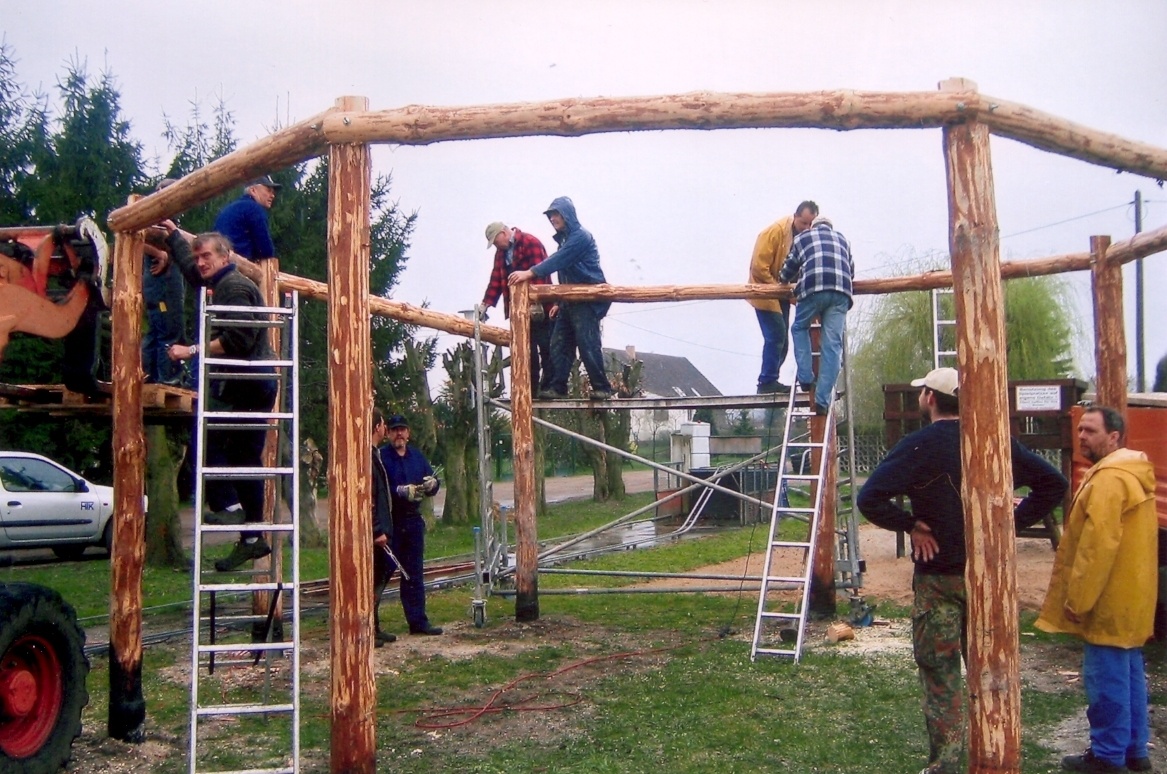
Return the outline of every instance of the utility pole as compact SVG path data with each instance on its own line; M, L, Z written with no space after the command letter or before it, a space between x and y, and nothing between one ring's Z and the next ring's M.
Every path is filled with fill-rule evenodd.
M1146 391L1145 368L1144 333L1144 291L1143 258L1138 258L1135 265L1136 283L1135 316L1136 350L1136 366L1137 370L1136 391L1141 393ZM1142 232L1142 198L1140 190L1136 190L1134 199L1135 219L1135 235Z

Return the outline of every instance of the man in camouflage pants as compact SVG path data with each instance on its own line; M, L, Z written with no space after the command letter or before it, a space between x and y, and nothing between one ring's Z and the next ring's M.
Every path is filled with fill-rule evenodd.
M880 528L910 532L914 565L913 648L924 693L923 706L929 738L929 764L920 774L954 774L963 770L964 720L961 664L966 642L966 613L964 516L961 495L961 462L959 416L959 379L955 368L939 368L911 384L922 388L918 399L921 415L930 424L901 440L873 472L859 494L857 505L865 517ZM1013 440L1011 445L1014 487L1030 487L1030 494L1015 508L1015 520L1019 526L1029 526L1045 517L1063 497L1068 484L1057 469ZM912 505L909 513L892 500L905 495Z

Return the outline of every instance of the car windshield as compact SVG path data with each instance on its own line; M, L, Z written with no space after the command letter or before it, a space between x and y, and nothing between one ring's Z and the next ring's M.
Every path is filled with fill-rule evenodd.
M0 481L8 492L75 492L75 481L67 472L44 461L30 458L0 458Z

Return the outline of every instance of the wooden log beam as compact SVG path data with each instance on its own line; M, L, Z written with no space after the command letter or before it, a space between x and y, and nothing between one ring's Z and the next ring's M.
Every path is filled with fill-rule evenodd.
M521 283L511 288L511 381L514 493L516 536L516 597L515 616L517 621L533 621L539 619L538 584L538 551L536 521L534 446L531 391L529 283Z
M323 133L329 142L364 142L423 145L444 141L527 136L580 136L597 133L680 129L701 130L745 128L814 128L840 130L908 128L934 128L977 118L994 133L1044 150L1155 179L1167 179L1167 150L1093 129L1025 106L967 90L944 92L876 92L836 90L792 93L722 93L706 92L642 97L571 99L458 107L412 105L394 109L357 113L334 113L324 118Z
M1091 253L1094 259L1092 270L1092 289L1095 337L1096 383L1097 403L1114 408L1125 416L1127 407L1127 354L1123 305L1123 281L1121 264L1108 260L1109 237L1095 236L1090 239Z
M259 274L258 287L267 307L278 307L280 292L278 287L279 259L275 256L255 263L239 255L240 261L246 261ZM252 594L252 611L259 621L265 619L270 608L272 612L272 640L283 640L283 594L275 596L275 607L271 608L271 592L259 591ZM284 533L273 533L271 537L272 553L253 562L253 570L270 572L269 576L256 576L256 582L279 582L283 581L282 550L285 543ZM266 434L262 463L264 467L277 467L279 463L279 432L276 423L269 423L270 428ZM266 478L264 482L263 520L268 523L276 522L277 483L274 478ZM272 352L279 356L282 343L280 328L274 327L263 333L268 336ZM253 642L263 642L266 632L266 622L252 625ZM276 408L283 404L285 386L282 381L277 383ZM242 264L236 264L238 269L242 272ZM284 464L296 464L291 459Z
M328 377L331 424L328 483L331 499L329 526L331 677L331 771L335 774L374 774L376 766L375 731L376 695L372 669L373 627L371 493L370 478L372 388L369 299L371 162L368 145L333 145L329 159L328 238ZM338 100L338 107L352 109L368 100L352 97Z
M394 300L371 296L369 300L370 313L386 316L406 323L473 338L475 329L474 323L458 315L433 311ZM286 273L279 273L280 289L298 291L302 296L324 300L330 300L330 289L328 284ZM495 326L481 325L481 337L483 341L502 346L511 346L511 334L509 330Z
M137 230L182 213L248 181L322 154L328 145L321 131L324 117L333 111L329 110L285 128L199 168L167 187L110 213L106 222L112 231L128 231Z
M960 118L969 103L962 95L931 92L869 92L849 90L784 93L737 93L693 92L677 95L573 99L451 107L419 105L360 113L334 113L324 118L323 132L328 142L358 141L414 145L424 145L445 141L528 136L581 136L598 133L679 129L701 130L747 128L824 128L840 130L887 128L935 128Z
M836 573L835 550L838 480L838 459L837 429L830 417L811 417L809 425L812 442L825 445L812 451L811 467L813 471L824 470L823 481L815 486L815 498L819 497L819 486L823 490L822 505L816 531L810 538L814 546L812 570L808 606L809 615L816 620L830 620L834 618L837 606L835 577ZM820 468L823 453L827 455L826 465Z
M144 509L146 445L142 410L141 321L145 313L141 289L143 266L144 233L139 232L115 234L112 345L114 506L110 578L109 671L110 691L107 724L109 737L127 742L142 742L145 737L146 707L142 687L142 578L145 561L145 516Z
M967 615L967 677L969 700L969 772L1020 772L1020 730L1019 627L1017 619L1015 552L1012 518L1012 487L1003 290L1000 270L999 243L988 127L977 121L945 127L943 134L950 221L950 239L957 327L957 349L960 374L962 491L965 519ZM940 88L967 90L972 83L945 81Z

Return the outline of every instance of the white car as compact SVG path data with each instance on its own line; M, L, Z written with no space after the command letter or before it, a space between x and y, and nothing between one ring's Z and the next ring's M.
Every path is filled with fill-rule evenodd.
M0 549L50 547L59 558L78 559L88 545L103 546L108 553L111 545L113 502L113 487L93 484L57 463L37 454L0 450Z

